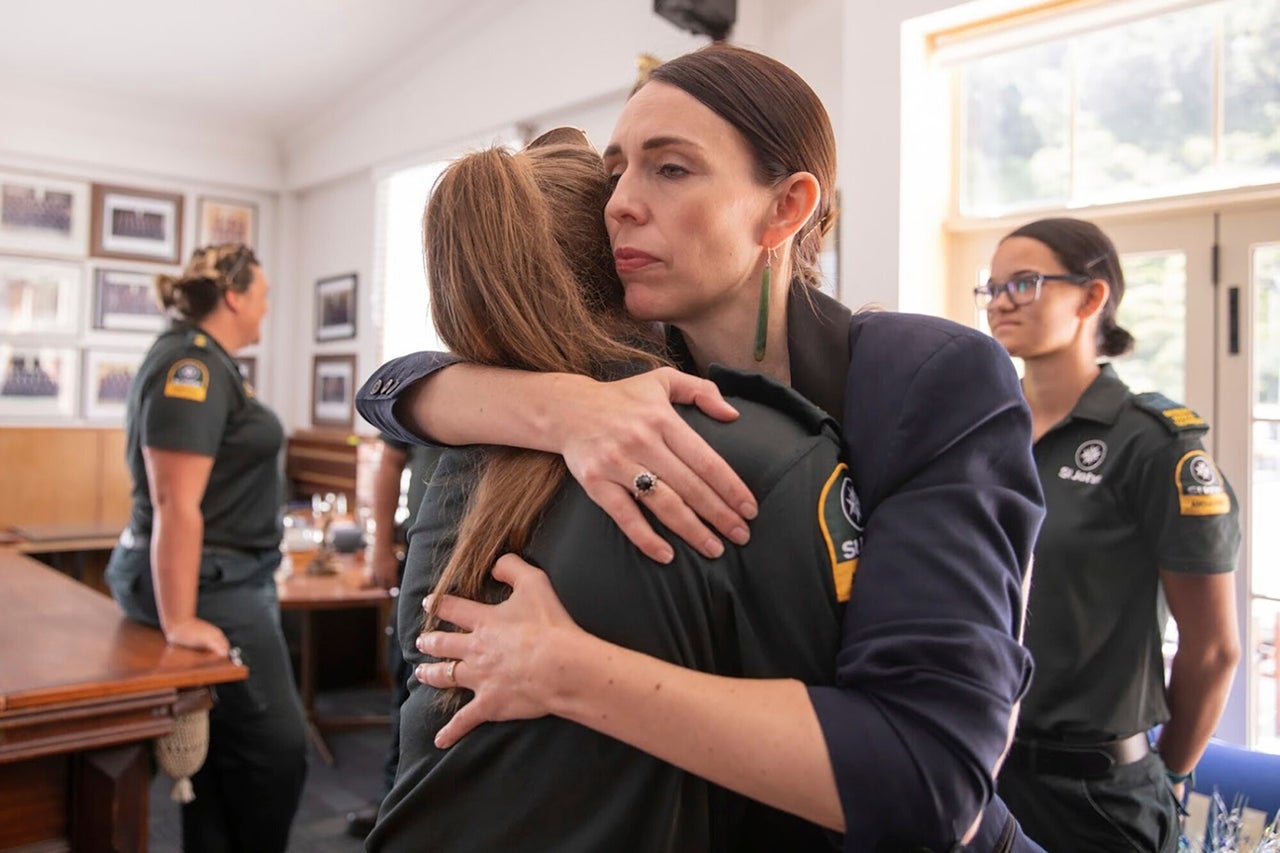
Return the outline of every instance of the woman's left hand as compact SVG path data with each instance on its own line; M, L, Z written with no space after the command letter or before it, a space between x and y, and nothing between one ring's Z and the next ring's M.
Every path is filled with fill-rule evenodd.
M461 687L475 692L474 698L461 708L437 734L435 744L442 749L451 746L482 722L537 718L552 713L551 704L558 691L568 689L566 669L555 662L566 644L587 636L573 621L557 597L546 574L512 553L497 560L492 577L513 587L511 597L498 605L489 605L445 594L439 601L438 618L458 626L459 631L430 631L420 635L415 646L424 653L441 659L435 662L420 664L414 672L420 682L438 688ZM433 595L424 600L424 609L429 608Z

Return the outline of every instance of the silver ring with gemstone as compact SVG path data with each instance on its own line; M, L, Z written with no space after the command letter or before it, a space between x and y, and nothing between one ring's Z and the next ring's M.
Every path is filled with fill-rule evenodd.
M635 477L633 481L633 491L634 497L638 500L654 491L658 485L659 479L657 475L648 471L641 471Z

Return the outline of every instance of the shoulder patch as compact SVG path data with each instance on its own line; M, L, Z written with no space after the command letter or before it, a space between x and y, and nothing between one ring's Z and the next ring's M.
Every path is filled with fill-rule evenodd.
M209 376L207 365L195 358L183 358L173 364L168 370L164 390L164 396L185 399L197 402L205 402L207 395Z
M1176 464L1175 479L1178 494L1180 514L1186 516L1215 516L1229 514L1231 507L1230 498L1224 487L1224 482L1219 470L1208 453L1200 448L1184 454Z
M821 491L817 508L819 524L829 556L837 600L842 603L849 600L862 546L863 528L860 502L844 462L835 467Z
M1148 392L1133 396L1134 405L1152 415L1165 426L1172 435L1187 432L1206 432L1209 428L1207 422L1193 410L1172 400L1157 392Z

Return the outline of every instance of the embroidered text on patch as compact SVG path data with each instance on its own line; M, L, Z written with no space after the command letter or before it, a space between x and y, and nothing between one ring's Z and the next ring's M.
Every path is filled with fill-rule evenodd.
M208 369L199 359L184 358L172 365L168 372L164 389L164 396L202 402L206 400L208 385Z

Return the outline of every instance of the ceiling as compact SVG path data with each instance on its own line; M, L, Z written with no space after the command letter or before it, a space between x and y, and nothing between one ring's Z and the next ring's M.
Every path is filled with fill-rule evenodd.
M329 104L353 92L417 50L427 50L485 3L463 0L220 0L215 3L177 0L0 0L0 26L4 46L0 53L0 82L6 87L26 87L43 92L74 91L80 96L120 99L143 106L248 121L254 130L277 138L309 121Z

